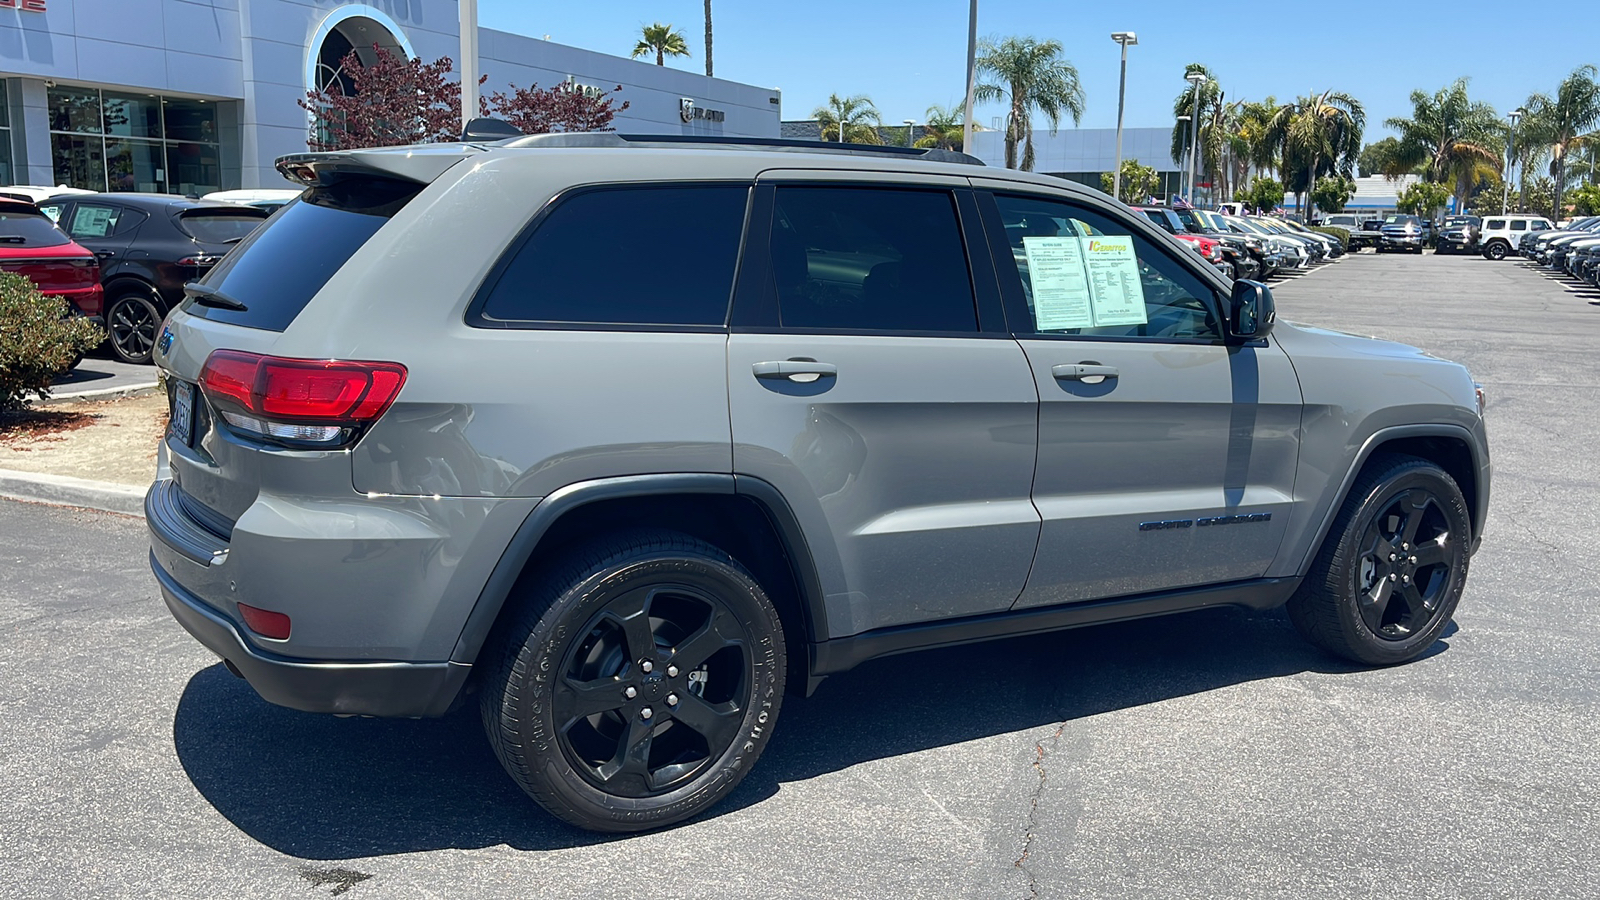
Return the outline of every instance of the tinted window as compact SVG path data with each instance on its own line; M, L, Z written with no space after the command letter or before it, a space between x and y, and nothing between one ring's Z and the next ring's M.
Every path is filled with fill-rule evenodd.
M220 213L186 214L178 219L179 228L198 241L210 243L233 243L243 240L266 220L267 215L228 211Z
M1173 226L1164 212L1157 210L1143 210L1144 215L1153 223L1164 230L1170 233L1176 233Z
M1522 231L1527 230L1528 222L1521 220L1513 220L1510 224L1510 230L1515 231Z
M1536 220L1531 223L1531 230L1536 231L1550 229L1550 224L1543 220ZM1519 223L1514 223L1512 227L1516 230L1522 230L1516 227Z
M187 303L189 313L251 328L282 331L342 265L420 189L421 185L373 179L344 181L326 188L311 190L283 210L276 220L254 231L205 276L203 282L246 305L245 312Z
M1488 230L1500 230L1505 228L1506 224L1505 220L1501 219L1492 219L1487 221L1485 228Z
M770 244L773 279L783 327L922 332L972 332L978 330L974 300L954 199L948 192L865 188L786 186L778 189Z
M484 318L503 321L686 326L719 326L725 324L749 190L745 185L683 186L591 190L560 200L513 256L491 288L481 310Z
M0 211L0 246L22 246L39 247L60 246L69 242L69 238L46 217L42 215L20 212Z
M1220 330L1206 299L1214 293L1199 276L1127 225L1100 212L1059 201L1037 197L996 196L1011 253L998 261L1002 279L1016 279L1027 312L1020 322L1013 319L1013 330L1020 333L1171 339L1220 340Z

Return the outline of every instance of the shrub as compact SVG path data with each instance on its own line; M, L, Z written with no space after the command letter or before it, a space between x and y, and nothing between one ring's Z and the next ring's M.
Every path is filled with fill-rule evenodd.
M1340 241L1343 251L1348 253L1350 249L1350 233L1349 229L1339 226L1312 226L1311 231L1327 235L1334 237Z
M100 344L105 338L104 331L82 318L69 318L67 301L59 297L46 297L25 277L10 273L0 273L0 411L21 409L28 403L30 391L46 398L52 379L68 369L74 360Z

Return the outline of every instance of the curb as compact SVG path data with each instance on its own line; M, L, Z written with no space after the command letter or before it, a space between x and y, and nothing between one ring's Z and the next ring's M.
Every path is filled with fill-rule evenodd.
M53 505L79 507L143 518L145 487L56 475L42 474L0 469L0 498L27 501Z
M53 391L48 400L42 401L41 406L59 402L86 399L112 399L150 391L159 387L159 382L149 382L123 386L75 391Z

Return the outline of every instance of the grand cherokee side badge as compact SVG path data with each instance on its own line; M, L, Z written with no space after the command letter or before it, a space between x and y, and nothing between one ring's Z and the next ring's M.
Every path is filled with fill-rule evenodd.
M1137 529L1141 531L1148 531L1178 529L1194 527L1204 527L1270 521L1273 513L1255 513L1253 514L1227 515L1189 519L1142 522Z

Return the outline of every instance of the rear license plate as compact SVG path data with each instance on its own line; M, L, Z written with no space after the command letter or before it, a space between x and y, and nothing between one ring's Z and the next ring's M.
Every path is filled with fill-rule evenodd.
M172 396L172 406L169 424L169 434L185 446L192 446L194 434L194 385L179 381L175 385Z

